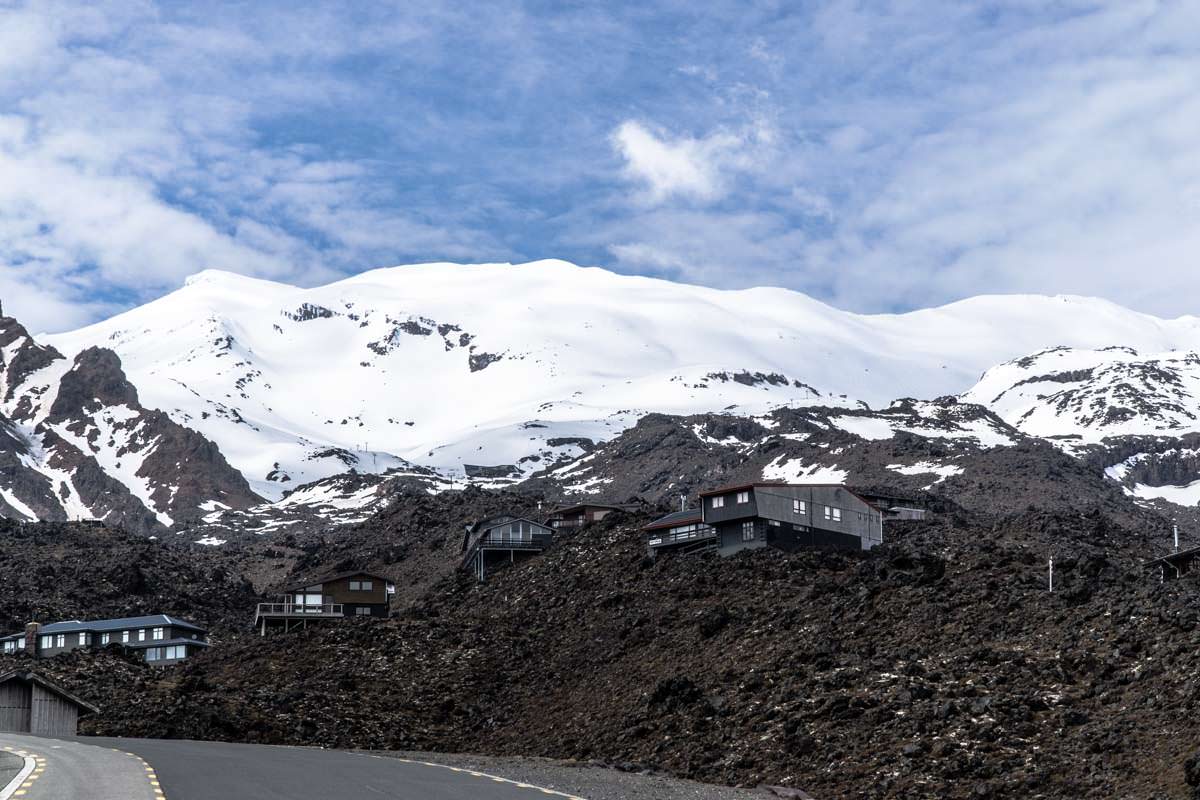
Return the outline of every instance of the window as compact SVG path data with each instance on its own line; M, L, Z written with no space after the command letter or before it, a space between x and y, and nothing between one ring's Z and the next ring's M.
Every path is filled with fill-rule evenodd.
M749 491L742 491L737 493L736 498L736 502L739 504L744 504L750 502L750 495Z
M827 506L825 508L825 520L836 522L841 522L841 509L833 507Z
M106 645L110 643L111 638L111 634L107 633L101 634L100 643L102 645Z
M373 581L369 580L360 580L362 581L351 580L349 584L350 591L371 591L373 588Z
M722 496L712 497L711 503L711 507L715 509L724 507L724 497Z
M146 640L146 629L138 629L138 642L142 642Z
M793 500L793 513L799 515L807 515L807 506L806 501L800 500Z
M155 661L160 659L161 655L161 648L150 647L145 650L145 661Z
M121 632L121 639L122 643L128 643L130 640L130 631L126 630Z
M162 627L157 627L152 629L152 640L163 640L165 637L165 629Z
M372 613L370 608L360 606L356 608L355 613L359 616L368 616Z
M89 634L86 632L80 632L78 635L78 645L82 647L89 645Z
M752 541L756 539L755 526L753 521L747 521L742 523L742 537L743 541Z
M4 641L4 653L10 653L15 651L17 642L13 641Z
M57 634L55 638L55 646L61 648L66 646L66 638L65 634Z
M53 636L49 635L45 635L41 637L41 642L40 646L43 648L49 648L53 647Z

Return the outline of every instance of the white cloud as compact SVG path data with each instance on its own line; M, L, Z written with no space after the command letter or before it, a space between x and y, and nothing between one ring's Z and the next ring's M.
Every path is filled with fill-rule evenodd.
M626 162L626 175L630 180L644 184L653 203L676 197L707 201L715 200L723 192L721 168L737 158L744 141L739 137L724 133L717 133L703 139L684 137L672 139L664 134L656 133L637 121L626 121L617 128L613 135L615 145Z

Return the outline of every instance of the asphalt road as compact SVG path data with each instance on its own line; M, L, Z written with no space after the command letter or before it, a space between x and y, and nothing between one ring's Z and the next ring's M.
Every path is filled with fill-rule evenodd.
M177 740L112 739L87 737L70 741L136 754L154 769L168 800L295 800L310 797L326 800L370 800L375 797L390 800L525 800L578 797L465 770L400 760L392 758L317 749ZM109 796L85 794L62 794L52 797L91 800ZM25 738L31 749L43 740ZM38 800L32 793L20 800Z
M37 767L13 794L14 800L155 800L161 796L156 790L154 773L138 756L72 740L59 740L35 737L0 734L0 747L35 759Z

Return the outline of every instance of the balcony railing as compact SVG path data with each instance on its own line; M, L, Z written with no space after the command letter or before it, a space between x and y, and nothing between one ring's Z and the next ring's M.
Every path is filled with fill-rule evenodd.
M256 618L271 617L306 618L337 617L343 617L343 604L336 604L332 603L322 604L265 603L264 603L259 603Z
M491 534L481 539L479 545L484 548L493 547L508 549L542 549L550 542L550 537L545 535L523 536L501 535Z
M652 532L648 539L648 546L653 547L660 547L701 540L716 538L717 532L714 528L707 526L699 526L690 530L682 531L665 530Z

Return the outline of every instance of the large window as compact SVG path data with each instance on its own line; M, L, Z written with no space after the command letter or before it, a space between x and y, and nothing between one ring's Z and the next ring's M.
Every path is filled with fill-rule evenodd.
M744 504L750 502L750 495L749 491L742 491L737 493L736 498L736 502L739 504Z
M743 541L754 541L756 537L755 530L755 525L753 521L746 521L742 523L742 535Z
M838 508L827 506L825 506L825 518L827 521L840 522L842 518L842 510Z
M165 637L165 629L162 627L157 627L152 629L152 633L151 638L154 640L163 640Z
M41 637L41 642L40 646L43 648L49 648L53 647L53 643L54 637L51 635L45 635Z
M724 502L725 498L722 496L718 496L711 499L711 508L715 509L724 507Z
M18 642L14 641L5 641L3 649L5 653L11 653L16 651Z
M793 513L797 515L807 515L807 505L805 500L793 500Z

